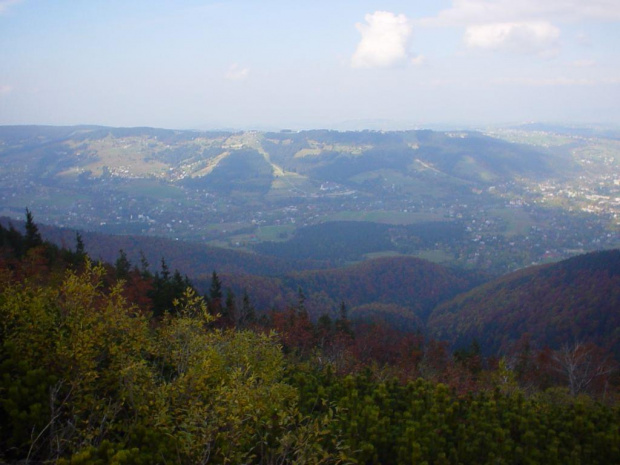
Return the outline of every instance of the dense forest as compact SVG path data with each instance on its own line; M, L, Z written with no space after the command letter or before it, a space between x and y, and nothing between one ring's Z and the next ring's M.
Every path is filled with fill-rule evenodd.
M522 334L529 334L534 343L558 347L568 340L589 340L613 352L616 357L620 357L620 250L611 250L591 253L571 258L558 263L521 270L483 285L438 306L430 317L429 328L434 335L441 338L448 335L464 344L476 339L492 353L520 338Z
M122 249L114 263L92 261L86 253L79 233L71 250L45 242L29 211L24 232L0 225L0 461L8 463L114 464L215 463L300 464L312 463L419 464L620 463L620 412L617 365L604 347L573 340L553 349L536 345L525 335L500 355L486 353L477 339L457 350L420 332L404 332L378 321L352 321L344 294L337 311L310 318L304 292L300 287L296 301L279 310L256 308L250 287L241 296L226 288L216 272L212 273L209 289L202 296L182 272L171 269L163 258L156 268L146 258L133 264ZM601 262L586 256L575 279L582 279ZM569 270L556 279L574 279Z
M267 278L248 275L222 274L222 282L237 294L251 288L253 300L260 308L285 308L287 304L296 302L299 289L304 292L305 306L312 319L316 320L323 312L333 316L337 314L340 303L346 302L354 319L358 319L358 313L380 317L397 327L391 315L399 319L419 319L421 323L416 329L421 329L432 309L440 302L444 301L481 283L482 279L479 274L443 267L423 260L410 257L393 257L370 260L345 267L320 270L309 270L289 273L277 278ZM197 288L207 291L211 277L194 280Z

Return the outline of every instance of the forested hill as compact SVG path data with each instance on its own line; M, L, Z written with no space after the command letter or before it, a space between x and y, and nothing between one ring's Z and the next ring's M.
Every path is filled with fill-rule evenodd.
M371 260L347 267L332 267L327 262L291 260L154 237L118 236L81 232L85 250L93 257L114 263L122 249L133 266L142 266L140 251L148 261L152 272L158 272L163 257L171 269L177 269L191 278L198 290L206 295L210 291L212 271L218 271L224 290L229 288L238 299L247 292L259 313L303 305L314 322L322 315L337 316L343 302L354 320L381 321L405 331L423 331L438 339L449 341L453 347L463 347L476 340L487 354L510 348L526 334L537 347L549 346L556 348L570 341L592 342L613 352L617 358L620 354L620 251L616 250L587 254L549 265L524 269L484 284L486 278L480 274L449 268L411 257L389 257ZM43 235L57 244L72 247L75 242L75 231L41 225Z
M620 352L620 249L586 254L554 264L524 269L490 282L459 296L435 309L431 315L428 324L431 334L441 339L453 340L460 344L466 344L475 339L488 351L494 352L519 340L524 334L528 334L532 342L540 346L548 345L554 349L573 341L591 342L611 350L618 356Z
M241 306L223 295L215 274L209 294L202 298L187 279L165 267L155 273L133 267L122 253L114 265L89 261L79 234L73 251L45 242L28 211L25 233L0 226L0 464L238 464L472 464L477 463L620 464L620 411L615 365L599 347L574 346L570 351L526 350L502 358L484 357L478 345L452 354L446 344L416 333L397 332L381 323L352 325L344 307L335 320L324 315L314 323L301 304L257 317L246 295ZM618 278L617 255L591 256L542 270L570 284L592 275L613 281ZM389 298L368 288L355 290L355 278L361 287L372 284L359 276L382 271L388 281L398 274L408 276L407 264L416 269L416 263L383 260L342 272L350 294L361 291L374 298ZM426 282L424 273L412 274L408 286ZM295 279L319 279L321 275L301 272Z
M86 250L91 257L114 263L121 249L132 265L141 266L141 253L149 263L152 272L158 271L162 257L171 269L178 269L191 278L199 291L206 293L210 289L212 272L216 271L222 280L224 288L229 288L239 297L246 291L250 293L254 304L259 309L284 308L298 303L300 289L304 295L306 309L315 320L322 314L336 315L342 301L348 306L352 317L369 319L378 318L404 330L422 329L429 312L439 303L484 282L485 277L479 273L450 268L412 257L389 257L371 260L347 267L332 267L328 261L287 259L209 246L197 243L153 237L107 235L82 231L80 235ZM44 237L57 245L72 248L75 242L76 231L41 225L40 229ZM23 229L23 222L13 222L18 229ZM8 225L9 221L0 219L0 224Z
M289 305L297 305L301 291L304 305L312 318L317 318L324 313L334 317L338 313L341 303L345 303L353 320L380 320L403 330L423 330L427 316L438 303L444 301L481 283L483 279L480 274L449 268L411 257L387 257L365 261L348 267L293 272L278 278L266 278L257 276L222 274L222 283L239 295L245 290L251 290L252 298L258 308L283 308ZM199 279L195 281L198 288L207 291L211 279Z
M134 264L140 264L142 254L151 265L153 271L157 271L163 257L171 268L181 270L190 277L208 276L215 270L222 273L253 274L264 276L276 276L297 270L326 268L329 262L312 260L292 260L216 247L190 241L178 241L160 237L129 235L114 235L83 231L79 231L86 249L91 257L112 263L118 258L121 249L125 252L129 260ZM44 225L39 225L42 235L51 242L59 246L73 248L75 244L76 230ZM25 223L0 216L0 225L7 227L11 223L19 230L23 230Z

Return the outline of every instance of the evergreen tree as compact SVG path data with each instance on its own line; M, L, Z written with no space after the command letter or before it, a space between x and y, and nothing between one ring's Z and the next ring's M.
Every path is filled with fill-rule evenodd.
M149 270L149 263L145 256L143 251L141 249L140 254L140 272L143 277L149 277L152 275L151 274Z
M85 248L81 234L78 232L76 232L76 247L75 252L78 257L84 257L85 255Z
M129 275L131 268L131 264L127 257L126 253L123 249L119 249L119 256L115 263L116 275L117 279L127 279Z
M234 294L231 289L227 289L225 303L222 309L221 313L222 317L221 319L224 326L230 327L234 327L236 323L236 309L235 298Z
M317 322L317 329L319 332L323 332L330 333L333 325L331 317L326 313L323 313L319 318Z
M238 320L238 326L243 327L254 324L256 321L256 313L254 308L251 303L246 289L244 291L242 298L242 305L240 313Z
M82 237L80 233L76 231L75 236L75 252L64 248L62 252L65 258L66 262L71 264L74 268L78 268L84 265L87 256L85 248Z
M149 297L152 299L153 313L154 317L159 317L168 312L175 313L174 301L179 299L183 296L187 289L193 287L187 276L182 276L178 269L171 275L168 267L163 257L161 262L162 266L161 275L158 271L152 278L152 289L149 293Z
M26 251L31 249L31 248L39 246L43 244L43 242L37 226L34 222L32 214L29 209L26 209L26 226L25 224L26 234L24 243Z
M344 301L342 301L340 305L339 312L339 317L335 323L335 328L338 332L352 336L354 334L349 321L348 316L348 310Z
M170 277L170 272L166 262L164 258L162 256L161 261L161 274L162 278L164 281L168 281Z
M5 246L7 238L7 234L8 232L0 223L0 247L1 247Z
M298 295L297 312L301 315L307 315L307 311L305 305L306 297L301 287L298 287Z
M217 314L221 312L222 302L222 285L217 273L213 270L211 284L209 292L209 296L208 300L209 308L212 314Z
M209 296L211 300L217 299L221 300L223 295L222 292L222 287L221 282L215 270L212 274L212 279L210 289Z
M0 242L0 246L5 247L11 252L8 253L14 257L19 257L23 254L24 250L24 238L22 234L10 223L8 229L2 228L2 238Z
M348 310L344 301L342 301L340 305L339 312L339 316L340 320L347 321L348 319Z

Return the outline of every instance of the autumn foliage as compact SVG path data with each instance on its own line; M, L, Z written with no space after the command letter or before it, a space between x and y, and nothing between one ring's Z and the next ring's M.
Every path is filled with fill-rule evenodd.
M399 331L379 320L353 323L343 301L336 311L311 320L301 289L296 303L281 311L263 311L259 317L246 294L239 306L215 284L205 300L179 273L163 269L156 273L126 265L121 254L115 266L92 262L82 253L56 249L43 242L25 243L22 236L6 229L0 230L0 455L2 463L116 464L223 463L285 464L390 463L620 463L620 420L615 363L604 350L591 344L570 344L556 350L534 348L526 336L501 358L485 357L476 341L454 353L446 343L427 338L421 333Z

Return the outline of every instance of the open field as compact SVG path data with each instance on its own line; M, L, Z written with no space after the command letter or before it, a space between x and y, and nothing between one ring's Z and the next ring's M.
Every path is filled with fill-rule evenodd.
M505 208L503 209L493 209L489 212L491 216L497 217L506 223L506 229L504 235L508 238L517 235L526 235L535 222L526 211L516 208Z
M428 212L404 212L392 211L376 210L374 211L361 212L349 211L344 211L328 215L323 219L326 221L363 221L389 224L406 225L434 221L446 221L445 217L441 214Z

